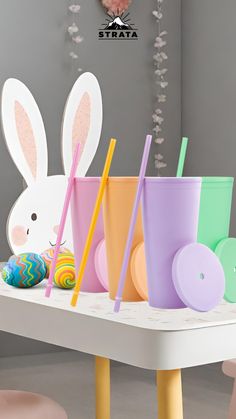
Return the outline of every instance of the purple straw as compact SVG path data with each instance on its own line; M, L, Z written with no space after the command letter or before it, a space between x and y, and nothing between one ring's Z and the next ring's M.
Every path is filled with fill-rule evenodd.
M80 144L79 142L76 146L73 158L73 160L70 174L63 209L60 223L57 238L55 249L53 257L50 268L50 273L45 293L45 297L50 297L52 286L53 288L53 279L55 272L56 265L61 244L67 215L68 210L75 177L79 159Z
M134 231L137 217L140 199L141 197L144 180L150 149L151 144L152 140L152 135L147 135L141 164L138 182L136 195L132 213L129 230L122 266L119 282L118 289L115 301L114 312L119 312L122 299L123 292L130 254L133 238Z

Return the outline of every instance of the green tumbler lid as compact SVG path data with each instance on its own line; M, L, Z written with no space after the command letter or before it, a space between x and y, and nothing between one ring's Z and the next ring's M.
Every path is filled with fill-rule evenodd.
M202 180L202 187L207 190L210 189L216 189L218 190L230 187L232 188L234 182L234 178L232 177L203 177Z
M234 303L236 302L236 238L227 238L220 241L217 246L215 250L216 255L218 256L222 264L224 270L225 276L225 290L224 299L229 302Z

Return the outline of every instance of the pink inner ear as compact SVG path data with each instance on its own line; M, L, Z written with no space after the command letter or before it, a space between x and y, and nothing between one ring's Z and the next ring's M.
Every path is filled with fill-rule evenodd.
M76 145L79 141L81 145L80 148L80 158L81 156L84 148L88 135L90 124L91 106L90 97L88 93L86 93L88 92L84 93L81 100L76 112L73 126L72 137L72 152L74 155L74 150Z
M25 110L21 104L17 101L15 101L15 112L16 126L20 142L26 161L30 168L32 174L34 178L36 178L37 164L37 155L36 144L34 135L30 120Z

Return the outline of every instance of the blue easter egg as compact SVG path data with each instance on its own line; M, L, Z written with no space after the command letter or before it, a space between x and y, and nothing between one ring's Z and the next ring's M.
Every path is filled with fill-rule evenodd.
M35 253L24 253L10 259L4 267L2 271L2 279L9 285L20 288L29 288L34 286L40 283L46 276L46 265L42 257Z

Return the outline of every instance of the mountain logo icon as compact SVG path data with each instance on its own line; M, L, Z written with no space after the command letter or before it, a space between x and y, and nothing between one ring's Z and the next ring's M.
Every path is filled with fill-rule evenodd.
M116 30L132 29L130 25L126 23L124 23L122 19L118 16L114 18L114 20L108 23L105 29Z
M120 14L117 10L117 14L111 15L107 14L106 23L102 24L103 28L99 30L98 38L102 40L106 39L123 40L139 39L138 38L137 30L131 22L130 16L130 12L125 15L124 13Z

